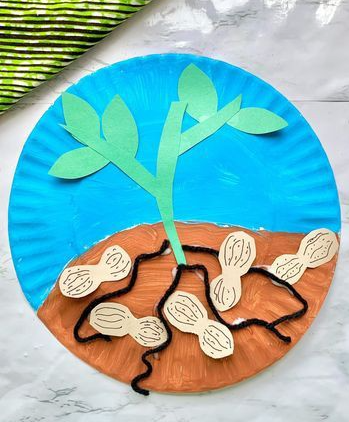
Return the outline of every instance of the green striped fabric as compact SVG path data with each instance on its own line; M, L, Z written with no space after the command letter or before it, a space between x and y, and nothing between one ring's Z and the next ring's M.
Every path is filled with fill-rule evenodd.
M104 37L119 24L139 10L152 0L23 0L19 0L0 1L0 113L2 113L29 91L51 77L93 45Z

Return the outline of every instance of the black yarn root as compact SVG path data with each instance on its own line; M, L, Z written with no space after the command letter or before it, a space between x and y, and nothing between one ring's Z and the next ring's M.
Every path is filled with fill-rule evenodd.
M209 254L215 257L216 258L218 258L219 252L218 250L212 248L199 246L186 245L182 245L183 252L184 251L186 251L196 253L204 253Z
M103 295L91 301L89 305L84 309L80 317L76 323L74 329L74 334L75 340L81 343L84 343L99 339L102 339L109 342L111 340L110 336L99 333L94 334L87 337L81 337L79 333L80 328L88 317L91 312L97 305L113 298L119 297L124 295L130 292L134 286L136 282L140 263L160 256L168 249L170 244L166 238L163 242L159 250L155 252L151 253L145 253L138 255L135 259L129 284L125 287L109 293Z
M240 330L255 325L264 327L286 343L291 343L291 337L284 335L275 327L284 322L294 319L299 318L305 314L308 308L308 303L297 291L293 286L263 268L257 267L251 267L248 272L261 274L267 277L276 283L287 288L290 293L303 305L301 309L293 313L285 315L271 322L256 318L247 319L237 324L231 324L224 320L214 305L210 295L210 287L208 269L202 264L187 265L181 264L177 267L177 271L173 281L160 300L157 306L157 313L160 320L163 324L167 333L167 340L159 346L153 349L148 350L142 354L141 360L146 365L146 370L142 373L138 375L132 380L131 385L134 391L145 396L149 395L149 390L140 387L138 383L151 376L153 369L152 365L148 357L164 350L170 345L173 335L170 326L164 317L163 312L164 305L168 299L176 290L180 282L183 272L188 271L200 271L203 275L203 280L206 300L212 312L217 320L231 330ZM107 300L124 295L130 292L136 283L140 263L157 257L163 255L170 245L169 240L164 240L159 250L152 253L146 253L138 255L135 259L129 284L123 288L103 295L95 299L85 308L76 324L74 328L74 337L79 343L84 343L99 339L107 341L111 341L110 336L98 333L85 337L79 336L79 330L93 309L99 304ZM211 248L198 246L183 245L183 250L189 252L209 254L217 259L220 251Z

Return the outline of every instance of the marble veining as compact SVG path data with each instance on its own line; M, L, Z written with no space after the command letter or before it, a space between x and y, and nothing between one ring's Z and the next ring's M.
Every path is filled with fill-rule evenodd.
M139 421L189 422L223 421L292 422L296 420L343 422L348 420L349 362L349 297L348 293L349 271L349 152L348 143L349 121L349 62L347 53L349 8L348 0L176 0L154 0L150 5L49 82L36 89L0 118L0 359L0 421L7 422L80 422ZM258 376L232 388L200 395L163 395L154 393L148 399L135 395L127 386L107 378L81 362L61 346L36 317L23 297L12 266L7 237L7 205L13 173L23 144L40 116L62 91L85 75L101 67L129 57L169 51L201 54L228 61L261 77L272 84L294 102L316 131L329 157L336 176L342 206L342 238L339 261L334 282L323 308L313 325L298 345L279 362Z

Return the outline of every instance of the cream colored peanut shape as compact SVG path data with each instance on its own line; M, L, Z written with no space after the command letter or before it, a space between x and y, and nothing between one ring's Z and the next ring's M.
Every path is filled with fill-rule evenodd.
M122 337L126 335L130 335L140 344L145 347L157 347L166 341L167 337L165 327L157 317L150 316L136 319L128 308L122 304L110 302L111 303L101 303L94 308L91 313L89 322L92 327L102 334L111 336Z
M240 300L241 294L241 276L247 273L256 257L256 250L254 238L242 231L238 231L229 234L222 243L219 253L219 260L222 270L222 274L217 277L211 282L210 289L210 296L216 308L220 311L225 311L232 308Z
M208 319L208 315L206 310L197 297L189 293L181 291L177 291L169 297L165 304L164 311L169 322L178 329L183 332L196 334L198 336L200 347L207 356L216 359L222 358L233 354L234 346L233 336L227 327L216 321Z
M86 296L96 290L103 281L117 281L123 279L129 274L131 267L131 260L126 251L119 246L115 245L108 248L103 254L99 263L95 265L80 265L66 268L62 273L59 279L59 286L62 293L65 296L73 298L80 298Z
M302 276L307 268L315 268L330 261L338 251L339 244L335 233L327 229L318 229L311 232L302 239L298 252L295 254L288 254L282 255L275 259L271 266L267 267L269 271L281 279L291 284L297 283Z

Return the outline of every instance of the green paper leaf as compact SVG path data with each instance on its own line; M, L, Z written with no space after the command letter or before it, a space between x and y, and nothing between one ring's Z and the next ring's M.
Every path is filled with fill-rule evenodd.
M63 112L66 124L66 129L80 142L87 145L89 141L100 140L100 119L96 112L91 105L84 100L72 94L66 92L62 94Z
M56 177L67 179L75 179L84 177L94 173L106 166L110 162L95 151L87 147L82 147L63 154L50 169L49 174Z
M210 78L194 64L191 64L187 67L186 67L180 76L178 86L178 93L180 101L187 102L188 104L187 110L188 114L197 120L200 121L204 120L216 113L218 106L218 99L216 90Z
M133 156L134 157L136 155L138 147L138 132L136 123L131 112L125 103L119 95L116 95L107 106L102 117L102 126L104 135L107 141L119 147L124 152Z
M284 119L272 112L266 109L253 107L248 108L244 108L242 109L230 119L227 123L231 126L243 132L251 134L265 134L277 131L285 128L288 124Z

